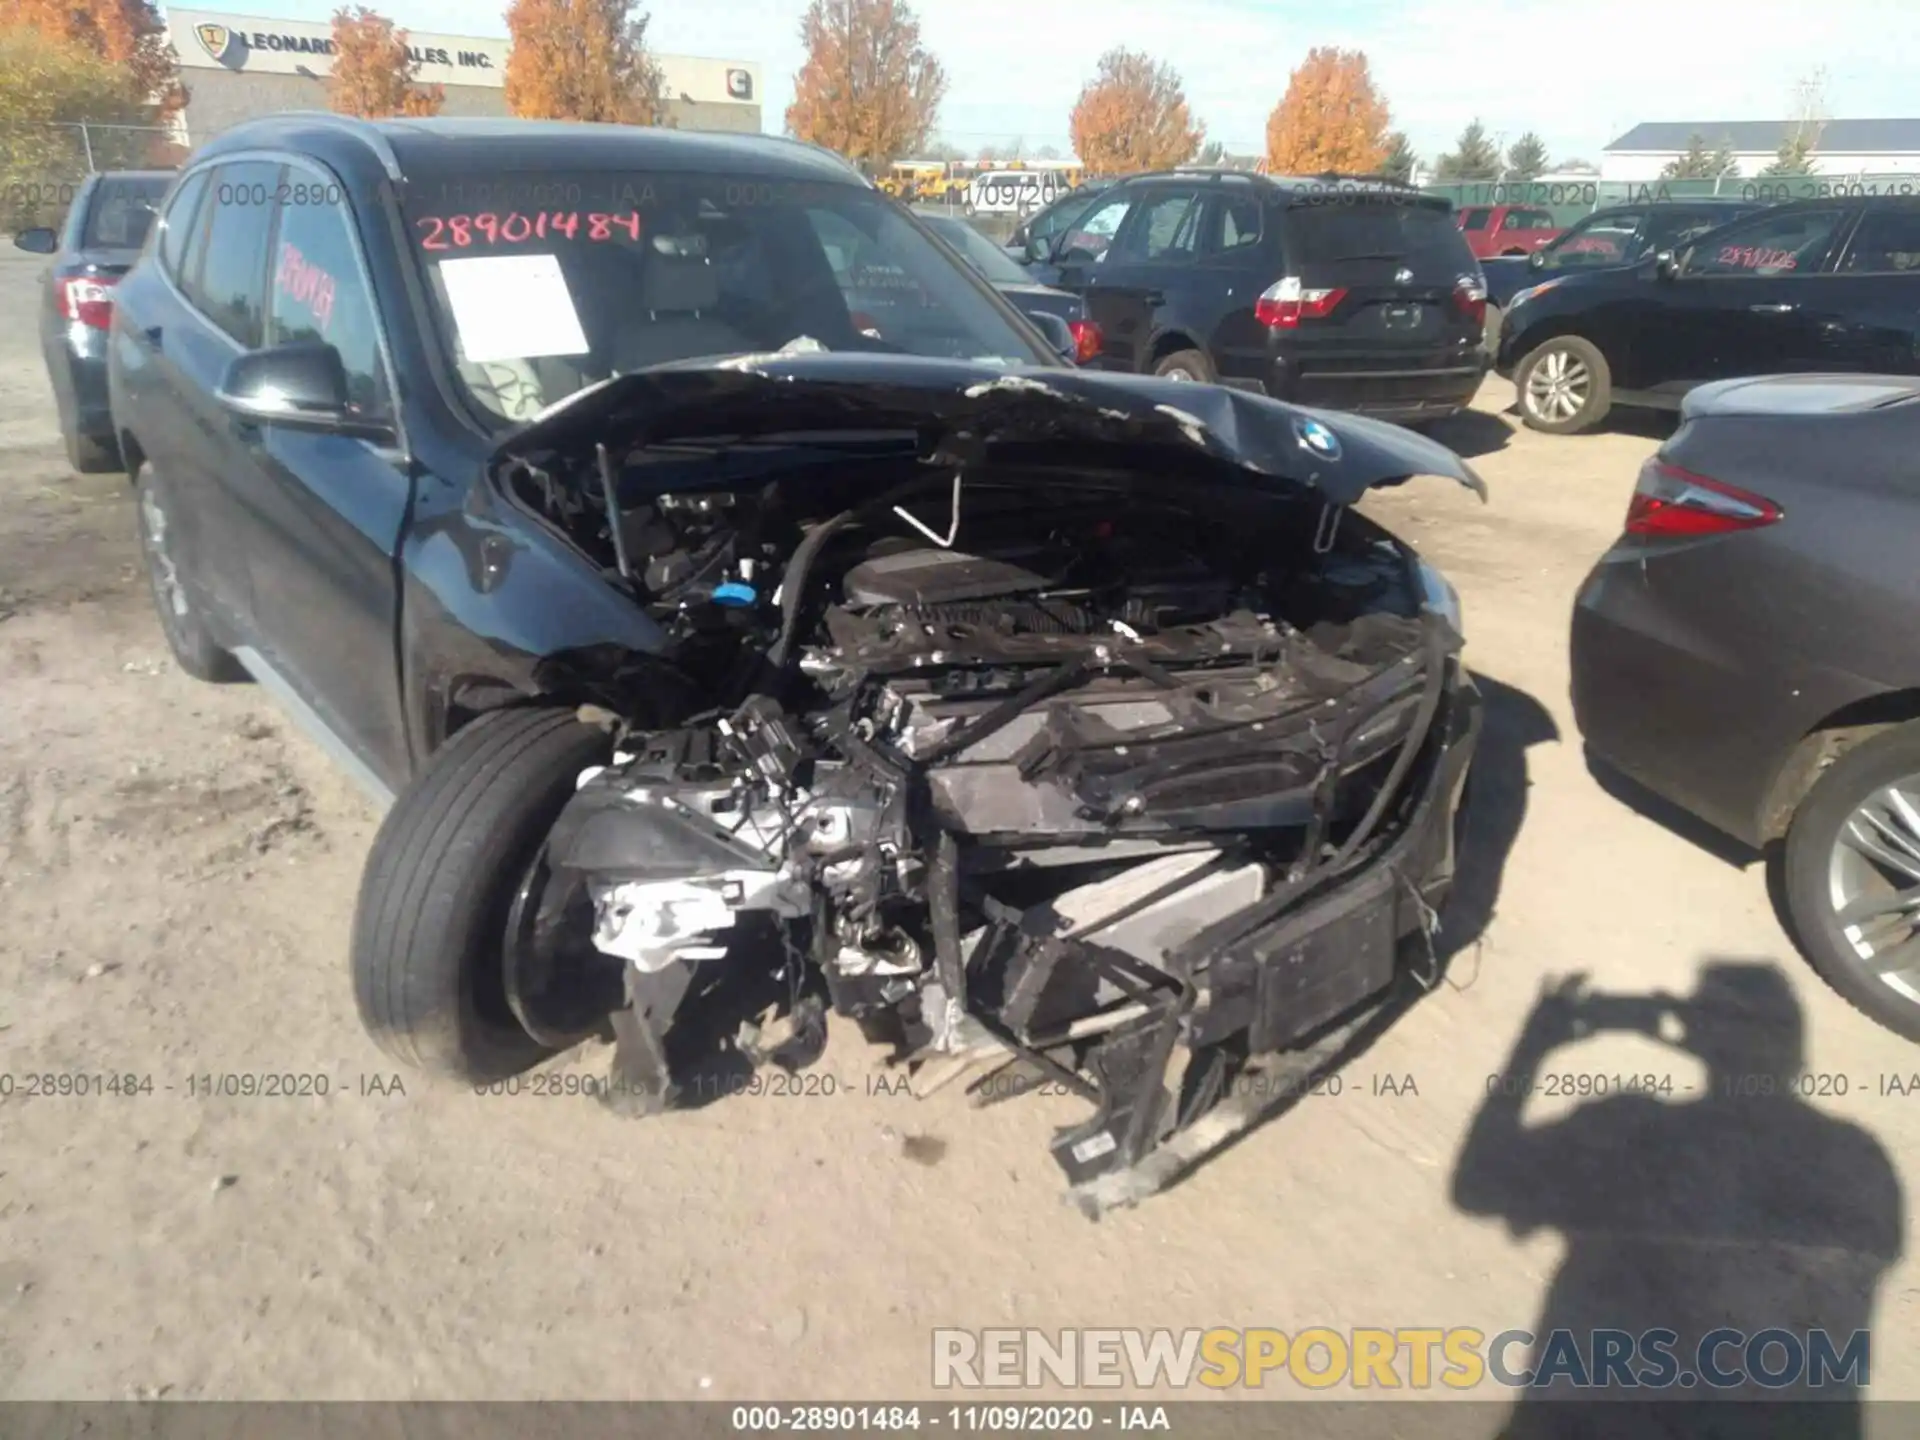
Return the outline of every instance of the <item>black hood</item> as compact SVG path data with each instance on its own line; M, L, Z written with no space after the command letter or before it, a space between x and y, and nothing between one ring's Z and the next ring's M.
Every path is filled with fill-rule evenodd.
M811 353L755 356L663 366L615 377L567 397L503 439L493 457L543 464L557 456L583 461L602 443L612 450L726 438L915 436L922 453L977 462L1016 452L1021 465L1156 470L1170 463L1201 466L1255 483L1311 488L1333 503L1352 504L1371 488L1426 474L1453 478L1485 499L1485 483L1448 447L1383 421L1293 406L1224 387L1058 367L1019 368L898 356Z

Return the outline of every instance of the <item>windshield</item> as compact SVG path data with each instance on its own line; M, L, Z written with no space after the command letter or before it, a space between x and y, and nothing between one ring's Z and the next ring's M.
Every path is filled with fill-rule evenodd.
M141 249L144 245L158 205L173 179L169 176L117 177L103 180L92 197L81 242L82 249Z
M1624 264L1633 257L1637 232L1644 217L1640 211L1613 214L1599 213L1584 218L1539 252L1540 268L1602 267Z
M923 217L923 221L945 241L952 246L988 280L996 284L1030 284L1033 278L999 246L990 241L972 225L964 221L943 217Z
M956 264L878 192L846 184L707 175L545 171L520 174L466 173L425 176L410 185L405 210L411 240L428 276L439 337L467 390L491 416L515 423L610 375L677 361L788 349L907 354L1016 366L1055 363L974 274Z

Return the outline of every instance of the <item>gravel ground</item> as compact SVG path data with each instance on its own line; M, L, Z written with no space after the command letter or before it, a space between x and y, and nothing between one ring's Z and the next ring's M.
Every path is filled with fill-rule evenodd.
M584 1099L472 1095L398 1079L358 1029L344 959L353 893L377 817L255 688L198 686L170 665L141 580L124 482L66 472L32 332L31 263L0 263L0 691L0 1073L0 1396L11 1398L877 1398L929 1394L932 1328L947 1326L1520 1326L1593 1323L1875 1326L1874 1395L1920 1398L1903 1193L1920 1157L1920 1057L1827 994L1781 937L1760 868L1720 854L1606 792L1585 766L1567 705L1566 617L1578 580L1615 533L1653 424L1565 441L1514 430L1500 381L1445 436L1481 466L1493 503L1426 481L1368 503L1452 575L1490 704L1447 978L1347 1069L1339 1095L1311 1096L1158 1200L1093 1224L1063 1203L1046 1141L1079 1107L1048 1096L978 1112L945 1092L924 1102L871 1090L881 1056L841 1027L821 1068L838 1094L735 1098L653 1121L619 1120ZM1680 1048L1622 1030L1554 1050L1545 1067L1571 1095L1489 1102L1546 985L1581 971L1610 995L1707 995ZM150 1079L150 1092L27 1099L28 1076L76 1074ZM326 1095L209 1096L194 1076L322 1076ZM1665 1076L1669 1094L1595 1100L1621 1074ZM1805 1097L1741 1079L1803 1062ZM602 1053L560 1067L597 1074Z

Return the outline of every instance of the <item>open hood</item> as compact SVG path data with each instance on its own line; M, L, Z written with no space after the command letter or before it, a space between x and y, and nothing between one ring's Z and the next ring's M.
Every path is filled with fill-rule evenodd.
M810 353L754 356L673 364L615 377L563 399L503 439L493 458L544 465L555 458L586 459L600 443L614 450L725 439L750 441L792 436L820 444L910 436L924 455L974 461L1016 457L1021 465L1143 470L1195 465L1227 477L1308 488L1336 504L1353 504L1369 489L1425 474L1452 478L1486 499L1483 480L1446 446L1395 425L1352 415L1304 409L1224 387L1066 368L1020 368L889 355Z

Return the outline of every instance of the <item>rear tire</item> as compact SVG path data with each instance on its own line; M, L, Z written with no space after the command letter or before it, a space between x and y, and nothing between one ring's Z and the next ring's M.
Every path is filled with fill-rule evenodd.
M439 1077L477 1084L505 1079L556 1053L519 1024L507 995L504 950L513 900L584 768L607 760L611 737L579 723L569 710L517 707L484 715L463 728L439 750L386 816L369 854L358 898L351 944L353 984L361 1022L379 1047L394 1059Z
M165 482L149 462L141 464L134 477L137 525L150 589L160 626L177 666L190 677L210 683L235 683L249 678L234 656L216 642L170 547L166 533L170 499Z
M1199 383L1214 383L1216 378L1213 368L1207 356L1200 351L1188 349L1170 353L1156 363L1152 373L1161 378Z
M1526 355L1513 372L1522 420L1530 428L1549 434L1569 435L1585 431L1600 423L1612 409L1610 368L1603 354L1591 342L1576 336L1561 336L1548 340Z
M79 433L73 429L66 429L63 436L67 456L72 470L81 474L107 473L123 468L117 448L99 440Z
M1920 890L1920 834L1896 812L1879 816L1901 838L1897 841L1860 816L1890 786L1899 786L1911 803L1920 803L1920 723L1910 723L1872 737L1849 751L1823 773L1794 814L1784 847L1783 888L1793 931L1805 957L1831 988L1869 1018L1910 1040L1920 1041L1920 947L1901 970L1883 973L1875 964L1898 944L1900 925L1888 918L1893 936L1880 945L1869 941L1874 921L1855 929L1872 954L1863 956L1837 912L1842 898L1857 899L1855 885L1870 896L1881 883L1885 893ZM1871 864L1846 837L1857 827L1881 836L1881 845L1911 865L1910 874ZM1920 936L1920 909L1908 909L1908 933Z

